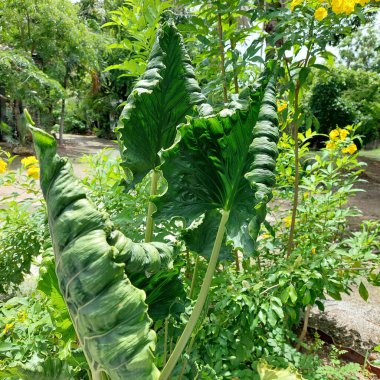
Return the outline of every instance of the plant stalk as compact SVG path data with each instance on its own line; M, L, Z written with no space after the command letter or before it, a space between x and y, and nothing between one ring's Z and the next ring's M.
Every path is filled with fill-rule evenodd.
M291 222L288 245L287 248L286 257L289 257L293 247L294 236L295 226L295 222L298 204L300 175L299 170L299 152L298 135L299 99L300 83L298 79L295 90L295 111L294 116L295 118L293 128L293 136L295 147L294 146L295 160L295 177L294 192Z
M299 350L304 339L305 339L307 331L309 319L311 311L311 305L308 305L306 309L305 314L304 322L302 331L299 337L299 340L296 346L296 349Z
M168 326L169 318L168 316L165 320L165 324L164 341L164 350L163 361L163 365L165 365L167 361L168 345Z
M191 299L193 298L194 291L195 287L195 285L198 275L198 269L199 259L199 255L197 255L195 263L194 268L191 285L188 297Z
M91 370L91 372L92 380L102 380L102 377L101 372Z
M239 272L240 270L240 265L239 254L239 250L237 249L233 251L233 253L235 261L236 272Z
M188 359L186 357L183 362L183 363L180 374L178 380L182 380L184 374L188 363ZM196 334L194 334L191 339L190 342L186 351L187 355L190 355L193 346L196 338Z
M216 266L225 231L225 227L229 217L229 211L223 210L221 219L209 262L204 280L193 311L185 328L175 347L173 352L161 373L159 380L167 380L172 372L184 349L193 331L200 316L209 292Z
M152 241L153 235L154 222L152 216L155 210L154 202L150 201L149 200L147 215L146 225L145 238L145 242L147 243ZM158 171L154 169L152 172L151 180L150 197L156 195L157 191L159 175Z
M223 99L224 103L228 103L227 90L227 84L225 68L225 57L223 40L223 36L222 19L220 12L218 12L218 35L219 45L221 64L222 83L223 85Z

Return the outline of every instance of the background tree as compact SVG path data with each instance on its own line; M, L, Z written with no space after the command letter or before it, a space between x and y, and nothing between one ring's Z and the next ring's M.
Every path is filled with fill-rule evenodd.
M380 73L380 33L375 24L371 23L365 27L358 30L353 34L348 36L342 40L338 46L340 58L339 61L350 69L359 69L373 71Z
M13 119L16 130L16 136L22 144L25 144L26 132L22 118L23 106L28 104L33 106L33 110L37 121L39 121L39 115L44 112L47 112L51 104L63 97L63 89L59 82L53 79L40 70L29 56L24 53L14 49L4 47L0 51L0 76L3 89L2 99L5 103L2 108L1 117L1 123L11 122L8 119ZM6 113L6 102L11 111L9 118Z
M77 86L87 78L84 74L97 67L98 48L101 44L98 36L88 29L77 13L78 7L68 0L42 0L37 2L32 0L24 0L20 1L1 2L0 24L4 45L16 50L29 59L31 63L48 77L60 83L65 92L61 94L60 127L60 139L62 139L65 113L65 104L71 85ZM36 119L48 128L53 126L55 118L54 112L56 108L56 103L50 103L47 114L40 118L38 114ZM33 99L29 99L29 104L25 103L26 99L22 98L20 107L27 106L33 110L35 106ZM8 90L3 85L4 91Z
M357 124L361 124L356 133L362 135L364 145L373 141L379 137L380 113L380 75L375 72L360 70L345 69L344 67L339 66L330 72L322 73L315 78L309 101L310 110L317 118L319 122L318 132L327 134L337 127L343 128L348 125Z

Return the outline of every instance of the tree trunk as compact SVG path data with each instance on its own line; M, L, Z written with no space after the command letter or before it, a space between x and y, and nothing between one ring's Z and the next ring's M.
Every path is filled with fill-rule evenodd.
M230 38L231 49L232 59L233 73L234 89L236 94L240 93L239 92L238 78L237 69L237 63L235 50L236 48L236 43L233 38Z
M59 139L59 144L62 145L63 143L64 122L65 112L65 97L63 97L62 100L60 118ZM68 77L68 71L67 69L64 79L63 86L63 87L65 91L67 87Z
M41 123L40 112L39 110L36 110L34 114L35 117L34 120L37 127L41 127Z
M6 115L6 102L5 89L4 85L0 84L0 122L7 122Z
M21 145L25 145L25 136L21 115L22 103L20 100L16 99L13 104L13 109L16 125L17 136Z
M59 144L61 145L63 144L63 140L64 124L65 106L65 98L62 98L62 103L61 107L60 120L59 137Z

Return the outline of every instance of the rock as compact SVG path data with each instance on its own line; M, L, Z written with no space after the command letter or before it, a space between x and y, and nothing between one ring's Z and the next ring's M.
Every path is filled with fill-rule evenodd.
M34 155L34 151L32 147L30 146L23 146L19 145L14 147L13 148L11 152L12 154L22 156L30 156Z
M348 295L343 295L341 301L330 299L324 300L325 311L321 312L315 306L312 310L310 320L310 326L317 328L325 332L333 338L336 344L351 348L365 356L367 351L372 351L375 346L379 345L380 341L380 306L379 302L380 296L380 287L366 285L370 297L366 303L360 296L357 288L354 288L352 294Z

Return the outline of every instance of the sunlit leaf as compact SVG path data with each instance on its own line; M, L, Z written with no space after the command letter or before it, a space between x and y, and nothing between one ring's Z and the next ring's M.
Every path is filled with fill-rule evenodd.
M230 212L226 230L227 243L231 243L235 249L242 249L248 254L253 252L256 238L266 214L266 203L272 198L271 189L275 181L274 168L278 152L276 145L279 134L277 124L276 104L273 81L258 86L253 90L245 90L233 109L226 109L215 115L198 118L191 118L188 123L180 128L181 138L174 146L163 152L163 163L161 168L168 183L168 190L163 196L155 200L158 211L155 216L158 220L179 217L185 220L188 225L205 213L209 224L211 216L217 220L211 224L217 225L220 218L218 210L225 210Z
M158 154L162 148L167 148L173 144L176 134L176 129L179 124L185 121L185 116L193 114L193 106L205 103L206 99L201 93L200 89L195 79L192 66L184 45L182 37L170 19L162 25L157 33L156 40L151 53L146 70L128 98L121 115L117 131L121 149L122 165L132 171L136 181L140 181L148 172L158 166L160 162Z

